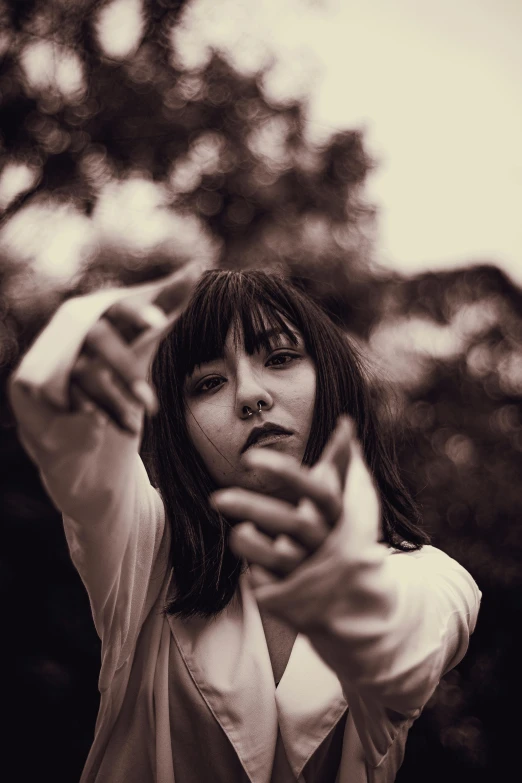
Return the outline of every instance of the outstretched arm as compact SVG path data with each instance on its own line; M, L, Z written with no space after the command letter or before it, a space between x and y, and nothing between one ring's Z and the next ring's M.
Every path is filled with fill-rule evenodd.
M132 288L106 290L65 302L22 360L10 382L11 403L17 419L21 441L39 469L44 485L57 508L61 511L72 558L88 590L97 630L103 641L118 631L120 639L111 649L121 652L126 640L134 634L147 605L147 588L161 548L166 548L164 514L160 498L151 486L138 454L144 407L154 408L153 396L145 381L148 366L160 339L176 318L193 285L193 273L182 272L161 281ZM157 299L166 306L159 308Z

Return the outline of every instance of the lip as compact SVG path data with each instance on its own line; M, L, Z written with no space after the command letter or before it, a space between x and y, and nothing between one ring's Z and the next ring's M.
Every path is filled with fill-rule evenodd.
M277 436L278 435L293 435L292 431L274 423L267 422L260 427L254 427L249 434L240 452L242 454L249 448L257 443L261 439L267 439L268 444L268 436L271 435Z

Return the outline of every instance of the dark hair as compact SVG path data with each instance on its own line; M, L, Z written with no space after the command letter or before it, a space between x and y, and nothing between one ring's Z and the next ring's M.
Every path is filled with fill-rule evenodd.
M159 412L148 425L144 454L153 481L160 491L172 532L170 563L173 569L176 594L169 602L165 611L182 617L215 615L227 606L236 590L243 563L226 546L230 523L207 503L209 494L217 488L189 436L185 420L184 381L197 365L222 356L230 326L237 325L243 337L245 350L251 355L261 347L272 349L266 331L277 327L295 341L284 318L300 331L317 371L317 387L312 427L302 464L312 466L319 458L341 414L348 413L355 421L367 462L381 494L383 541L401 550L418 549L431 540L420 528L418 509L400 477L393 445L378 420L375 400L370 392L360 356L346 335L312 299L281 274L261 271L228 271L212 270L204 273L188 306L160 346L152 368L152 378L159 400Z

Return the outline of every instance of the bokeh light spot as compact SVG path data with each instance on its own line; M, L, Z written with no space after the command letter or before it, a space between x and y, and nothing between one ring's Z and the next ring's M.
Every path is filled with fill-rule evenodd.
M100 45L105 53L113 59L125 59L136 51L144 31L145 23L142 0L114 0L100 10L96 23L96 31Z

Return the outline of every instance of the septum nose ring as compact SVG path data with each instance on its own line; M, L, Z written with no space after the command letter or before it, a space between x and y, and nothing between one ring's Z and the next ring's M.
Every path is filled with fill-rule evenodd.
M249 417L253 415L253 411L247 406L246 405L247 411L248 418ZM262 403L260 402L258 402L258 408L257 413L260 414L261 414L262 410Z

